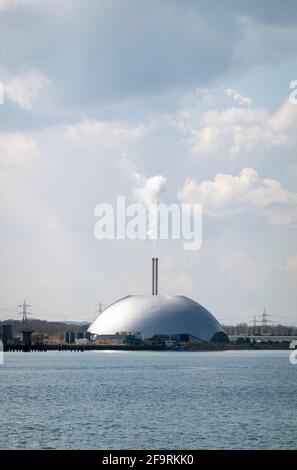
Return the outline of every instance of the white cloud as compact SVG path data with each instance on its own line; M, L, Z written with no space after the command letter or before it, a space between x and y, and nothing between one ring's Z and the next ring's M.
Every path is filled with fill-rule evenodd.
M242 106L250 106L252 105L252 101L251 98L247 97L245 97L235 90L233 89L226 89L226 94L232 98L237 103Z
M297 209L296 205L288 206L284 208L275 206L275 207L265 210L265 215L267 222L273 225L285 226L290 227L297 227Z
M23 75L9 78L5 81L4 88L6 96L12 101L16 103L19 107L28 111L32 111L49 106L49 99L50 81L37 70L32 70Z
M297 136L296 132L297 120L297 106L292 105L287 99L276 113L270 113L266 108L238 107L232 107L221 110L214 109L208 110L202 114L200 121L200 125L196 127L193 123L189 124L189 111L179 112L179 118L175 124L179 129L183 130L191 150L195 155L203 156L224 156L233 158L237 158L246 153L257 150L262 151L269 151L275 148L279 148L287 150L297 147ZM242 99L240 94L239 96L236 100Z
M236 17L237 24L241 31L241 39L235 45L233 52L233 58L234 62L242 71L253 66L261 66L269 64L276 66L295 53L295 47L297 36L296 25L292 22L285 23L280 22L268 21L264 22L252 17L252 15L240 15ZM278 20L283 14L278 12ZM293 6L287 8L288 14ZM266 86L271 86L268 82ZM283 10L280 6L278 7Z
M212 182L207 180L200 183L194 179L187 179L184 184L183 188L179 191L179 199L185 203L198 203L203 205L204 212L213 217L220 217L237 213L250 212L255 211L255 214L262 214L269 223L274 224L287 222L287 225L297 225L297 193L290 191L282 186L279 181L266 178L262 179L254 169L250 168L244 168L239 174L235 176L227 174L218 173Z
M27 5L31 4L38 3L41 1L39 0L0 0L0 11L3 10L7 10L16 7L20 5Z
M34 161L39 157L39 150L36 141L32 138L20 133L13 133L9 134L4 134L0 135L0 163L7 167L23 168Z
M0 134L0 186L1 190L0 211L3 222L1 234L3 261L0 272L3 295L17 302L18 297L28 296L32 305L39 303L44 309L44 298L54 292L55 303L49 298L47 304L49 311L54 313L71 311L73 315L84 316L97 300L97 295L103 295L104 302L114 301L114 288L110 289L108 282L104 286L96 265L99 258L102 267L107 252L112 256L118 245L113 245L112 249L102 245L95 240L93 234L93 209L97 203L112 200L119 190L124 194L128 194L132 183L120 173L118 165L121 153L125 151L133 153L134 145L139 143L146 130L145 126L95 120L87 120L75 124L49 127L29 134L22 133ZM76 305L70 306L75 291L79 293ZM98 294L98 284L102 292ZM24 168L31 171L18 171ZM22 267L18 269L20 262Z
M286 265L286 271L287 271L294 276L297 276L297 255L295 255L287 258Z
M116 122L111 122L95 120L84 120L76 124L69 125L64 127L65 136L76 142L95 143L105 145L110 148L120 148L118 144L133 140L137 140L143 137L148 132L149 127L142 124L133 125Z
M263 289L264 285L268 282L272 266L265 265L241 252L237 252L233 253L229 253L225 254L219 258L219 269L232 281L238 282L250 290L256 290Z
M142 135L144 128L140 126L132 126L115 123L115 124L104 121L92 120L85 120L77 124L67 126L66 128L69 133L73 138L92 137L96 138L100 138L108 133L110 137L124 137L131 136L138 137Z
M162 277L162 272L161 275L161 279L160 279L162 287L162 293L168 294L172 294L172 292L179 294L180 292L184 295L191 295L192 292L195 292L196 286L195 281L191 275L188 271L181 271L181 270L177 272L173 270L169 272L167 271L165 276Z

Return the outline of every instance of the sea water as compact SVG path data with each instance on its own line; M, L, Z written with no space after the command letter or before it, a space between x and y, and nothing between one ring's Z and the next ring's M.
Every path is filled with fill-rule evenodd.
M289 363L289 351L165 352L137 352L94 351L88 352L5 353L5 364L0 366L0 449L297 449L297 366Z

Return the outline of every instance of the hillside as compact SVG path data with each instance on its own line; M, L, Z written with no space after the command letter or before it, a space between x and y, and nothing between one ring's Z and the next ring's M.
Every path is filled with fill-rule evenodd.
M55 321L55 322L48 321L31 318L27 320L26 329L32 330L38 334L45 334L60 335L65 334L66 331L72 331L76 333L86 331L90 323L85 323L81 324L68 322L67 323ZM14 334L22 332L23 327L23 323L19 320L8 319L4 321L0 321L0 325L5 324L11 324Z

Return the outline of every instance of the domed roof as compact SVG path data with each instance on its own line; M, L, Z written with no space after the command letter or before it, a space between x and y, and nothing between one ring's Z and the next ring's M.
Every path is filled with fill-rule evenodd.
M90 333L98 335L109 335L118 333L123 331L128 332L138 332L143 333L145 338L149 338L155 335L166 334L170 335L179 334L188 334L205 341L220 339L229 341L221 325L209 311L196 302L184 296L160 295L130 295L119 300L112 304L103 311L91 325L88 330Z

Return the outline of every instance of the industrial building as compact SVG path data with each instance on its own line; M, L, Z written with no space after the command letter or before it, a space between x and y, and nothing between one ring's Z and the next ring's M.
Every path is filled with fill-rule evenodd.
M13 335L12 326L9 324L2 324L0 330L0 337L2 341L4 346L7 346L8 343L13 341Z
M75 333L72 331L66 331L65 336L65 342L68 344L74 344L75 342Z
M89 327L88 331L94 335L115 335L120 332L135 333L140 333L146 338L151 338L157 335L167 335L171 337L178 335L186 335L203 341L224 342L229 342L228 337L220 324L210 312L198 303L187 297L180 295L158 295L158 258L153 258L152 265L152 295L129 295L113 303L102 312Z

